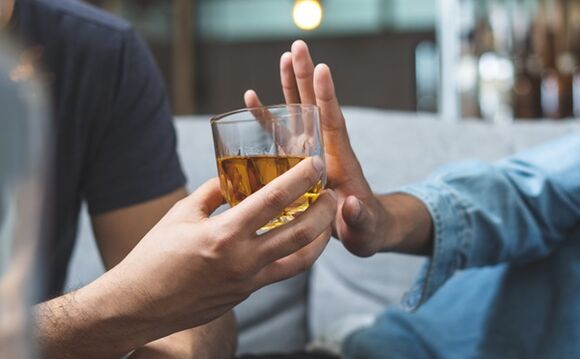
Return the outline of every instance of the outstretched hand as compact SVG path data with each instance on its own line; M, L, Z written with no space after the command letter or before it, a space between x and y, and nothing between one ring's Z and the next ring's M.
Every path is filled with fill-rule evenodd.
M336 94L330 68L324 64L314 65L307 46L303 41L295 41L290 51L283 54L280 63L281 84L286 103L316 104L320 109L328 182L328 187L334 190L338 197L338 208L333 226L334 233L349 251L359 256L369 256L388 247L384 242L389 224L387 213L368 185L358 161L350 144L344 118ZM262 105L255 91L249 90L243 95L247 107L256 107Z

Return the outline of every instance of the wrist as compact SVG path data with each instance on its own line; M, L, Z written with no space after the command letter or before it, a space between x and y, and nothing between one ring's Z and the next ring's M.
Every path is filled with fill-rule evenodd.
M433 225L430 213L425 205L417 197L402 193L397 193L384 196L378 198L385 211L385 234L383 237L383 251L395 252L408 254L425 255L431 254L433 243Z
M132 359L165 358L194 358L195 356L194 346L192 340L181 332L179 332L164 338L159 339L147 344L140 348L135 350L129 358Z
M198 327L175 333L169 336L147 344L143 347L138 349L129 357L130 359L169 358L225 358L231 358L235 355L237 344L237 334L235 317L232 310L212 322Z

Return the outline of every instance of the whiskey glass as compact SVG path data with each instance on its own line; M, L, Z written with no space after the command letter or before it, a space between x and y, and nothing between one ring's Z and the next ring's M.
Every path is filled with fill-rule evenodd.
M224 197L230 206L236 205L277 177L308 157L319 156L324 162L324 150L321 133L319 108L314 105L289 104L272 106L240 109L213 117L211 123L220 185ZM324 173L321 180L269 222L264 224L260 231L264 232L289 222L298 214L305 211L318 197L326 184L326 173Z

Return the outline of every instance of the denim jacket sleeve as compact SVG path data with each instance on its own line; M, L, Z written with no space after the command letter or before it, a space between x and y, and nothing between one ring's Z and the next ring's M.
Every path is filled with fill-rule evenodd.
M425 203L432 217L434 225L434 250L432 256L423 269L418 280L404 298L404 305L409 309L413 310L423 303L458 270L501 263L526 263L549 255L553 249L580 225L580 132L575 133L500 161L492 165L482 162L466 162L444 168L425 182L403 188L399 192L415 196Z

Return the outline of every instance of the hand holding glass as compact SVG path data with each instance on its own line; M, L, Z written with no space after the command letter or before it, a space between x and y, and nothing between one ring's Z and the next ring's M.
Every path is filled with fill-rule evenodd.
M324 155L320 129L319 108L313 105L290 104L266 107L243 109L216 116L211 121L219 177L222 192L227 202L234 206L307 157L318 156L324 160ZM304 211L316 200L326 183L325 173L318 183L284 210L280 215L263 226L262 232L277 227L294 219L295 215Z

